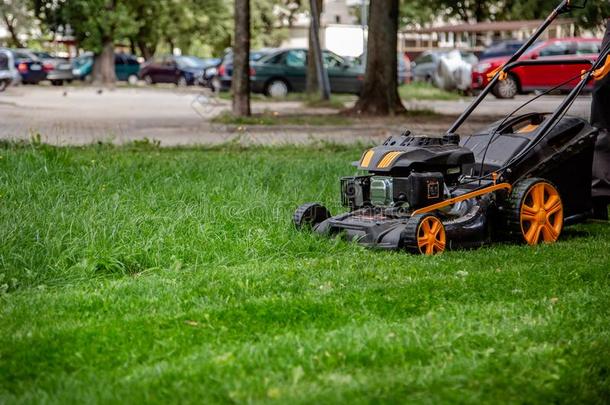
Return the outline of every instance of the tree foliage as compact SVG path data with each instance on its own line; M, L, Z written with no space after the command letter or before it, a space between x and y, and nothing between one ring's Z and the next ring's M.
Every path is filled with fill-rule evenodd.
M433 22L438 16L442 16L446 19L453 18L463 22L514 20L543 19L559 4L560 0L431 0L401 0L401 24L423 24ZM593 1L589 0L585 8L573 10L570 16L576 19L577 26L589 28L601 25L606 18L610 17L610 1Z
M9 45L16 47L22 47L23 45L20 37L22 34L26 34L32 29L35 24L33 14L25 1L21 0L0 0L0 23L4 24L10 35L9 41Z

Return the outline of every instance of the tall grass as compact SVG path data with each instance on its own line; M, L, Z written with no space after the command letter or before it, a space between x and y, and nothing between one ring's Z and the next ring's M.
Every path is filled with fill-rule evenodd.
M604 403L610 395L610 351L609 226L591 223L567 230L558 244L535 247L502 244L473 251L458 251L431 258L369 250L354 244L295 231L289 222L293 209L304 201L321 201L339 213L337 178L354 172L349 163L360 156L360 147L259 148L161 149L152 144L123 147L54 148L42 145L4 145L0 154L0 403L167 403L258 402L329 403L410 402L433 403L557 402Z

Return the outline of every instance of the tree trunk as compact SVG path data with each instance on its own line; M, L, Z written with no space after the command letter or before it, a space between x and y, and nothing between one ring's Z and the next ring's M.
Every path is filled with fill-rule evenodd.
M101 53L95 55L95 57L92 75L93 75L93 82L99 85L112 86L116 83L115 66L114 45L112 40L106 39L104 42L103 48Z
M309 42L308 51L308 57L307 59L308 63L307 67L306 86L306 93L310 95L318 94L319 90L319 87L317 75L316 64L314 53L314 49L312 37L314 34L319 36L319 32L313 33L313 24L310 24L309 29L308 44ZM323 0L314 0L317 1L317 9L318 13L317 17L319 22L322 11L323 5ZM314 18L313 14L310 18Z
M235 30L234 35L233 53L232 100L232 108L234 116L247 116L251 115L250 104L250 83L249 78L250 68L249 64L250 42L250 4L249 0L235 0L234 19Z
M156 46L152 46L141 40L137 40L137 45L144 59L147 60L151 59L154 55L156 50Z
M369 31L367 51L366 71L361 96L352 110L353 113L369 115L392 115L406 111L399 97L397 87L397 41L399 6L399 0L376 0L370 2L369 11Z
M7 14L4 12L2 12L3 20L9 33L10 33L12 45L17 48L24 48L24 46L21 42L19 38L15 24L15 19L13 18L9 18Z

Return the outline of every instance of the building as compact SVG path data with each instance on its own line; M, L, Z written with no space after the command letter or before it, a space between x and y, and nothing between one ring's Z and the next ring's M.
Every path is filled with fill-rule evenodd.
M321 46L343 56L348 56L355 57L362 54L364 41L362 26L358 24L358 19L352 2L344 0L324 0L324 10L321 16L320 27L320 36ZM309 14L301 14L289 30L289 34L288 39L282 42L281 47L292 47L307 48L309 41L308 36L310 21ZM358 0L358 5L361 1L362 0Z
M495 42L507 39L525 40L542 24L542 20L524 20L522 21L502 21L471 23L462 23L444 24L441 20L429 27L402 29L399 34L399 50L414 55L431 48L450 49L455 48L478 52ZM573 20L567 19L561 19L554 22L541 38L543 39L574 36L576 29Z

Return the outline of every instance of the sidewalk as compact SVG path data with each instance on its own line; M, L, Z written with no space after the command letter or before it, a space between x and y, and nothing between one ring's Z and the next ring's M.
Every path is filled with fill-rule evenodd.
M237 141L247 144L303 144L321 141L341 143L375 142L408 128L415 134L436 135L444 133L454 119L467 105L468 101L421 101L406 103L410 110L429 109L443 115L428 117L422 116L397 119L359 119L355 125L330 126L290 125L274 126L245 126L212 124L209 119L230 109L230 101L207 98L200 89L194 88L183 90L168 88L120 88L110 91L100 91L91 87L70 87L60 88L37 86L20 86L0 94L0 139L28 139L38 133L44 142L56 145L80 145L100 142L124 143L145 138L160 141L162 146L216 144ZM490 98L464 127L462 132L467 133L492 121L519 104L519 100L497 100ZM271 111L280 114L337 114L336 109L304 108L301 102L290 101L274 102L253 102L253 113ZM585 97L577 102L574 109L579 115L588 114L589 100ZM549 110L562 99L556 98L542 106Z

